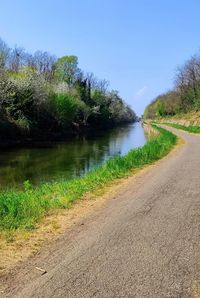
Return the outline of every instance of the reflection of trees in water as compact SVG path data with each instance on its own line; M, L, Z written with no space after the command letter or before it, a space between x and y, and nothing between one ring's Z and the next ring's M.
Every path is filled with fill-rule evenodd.
M3 186L17 185L21 184L28 179L34 184L44 181L56 180L69 178L73 176L79 176L102 163L106 159L121 153L121 145L128 139L131 132L133 132L133 125L110 130L104 133L100 132L87 137L83 137L78 139L73 142L69 142L64 144L58 144L50 148L43 148L21 149L9 152L5 152L0 155L0 184Z

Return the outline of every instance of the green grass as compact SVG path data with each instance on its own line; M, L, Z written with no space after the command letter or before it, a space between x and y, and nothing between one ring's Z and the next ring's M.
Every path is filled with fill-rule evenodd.
M199 134L200 132L200 126L186 126L178 124L172 123L163 123L165 124L172 127L183 130L193 133L195 133Z
M45 183L35 188L28 182L24 182L24 190L21 191L12 189L0 192L0 230L26 229L33 229L36 223L50 211L55 208L69 208L74 201L82 198L87 193L93 193L106 186L113 181L120 178L131 175L133 169L137 169L152 163L166 155L176 143L177 137L170 132L158 127L154 126L159 132L159 136L148 141L143 147L129 151L128 155L121 157L116 157L109 160L102 166L90 172L84 176L76 179L60 182Z

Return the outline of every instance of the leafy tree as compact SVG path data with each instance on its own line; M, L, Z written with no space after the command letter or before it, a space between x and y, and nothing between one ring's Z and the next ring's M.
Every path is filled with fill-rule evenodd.
M164 116L165 112L165 109L164 102L159 99L158 99L156 103L156 115L159 116Z
M62 81L66 82L69 88L73 88L72 87L76 81L79 74L80 74L80 70L78 67L78 58L75 56L66 56L59 58L55 63L55 76L58 81Z

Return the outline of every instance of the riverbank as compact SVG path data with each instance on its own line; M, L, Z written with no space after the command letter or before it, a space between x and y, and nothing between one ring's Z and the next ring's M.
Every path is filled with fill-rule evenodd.
M189 132L194 133L200 133L200 112L189 112L191 113L186 113L178 114L174 116L159 117L154 119L155 120L147 120L147 122L157 121L156 122L156 123L160 123L179 129Z
M176 124L182 125L187 127L190 126L200 126L200 113L199 111L195 111L193 112L183 113L179 113L173 116L157 117L151 120L155 120L163 123L164 122Z
M22 189L24 181L29 180L34 187L46 182L59 181L63 181L82 176L93 169L102 165L107 160L117 155L125 155L132 149L143 146L146 142L147 136L145 136L144 130L140 123L134 123L103 131L96 131L91 134L76 137L72 141L51 143L46 145L42 144L42 146L30 147L10 148L6 150L1 150L0 159L0 169L1 173L0 178L0 183L1 189L12 188Z
M103 132L111 130L117 128L123 127L129 124L136 123L137 121L131 122L126 122L118 124L108 124L104 126L100 125L90 125L78 126L74 126L74 128L69 129L65 132L49 133L46 130L43 134L40 130L35 131L32 135L21 135L19 131L15 130L15 132L12 138L8 138L0 136L0 149L18 148L47 147L57 143L64 142L68 142L78 138L90 136L103 131Z
M98 205L105 201L103 194L113 190L113 186L120 185L122 181L146 166L153 163L168 153L176 143L177 139L173 134L161 128L156 128L159 132L159 136L149 141L144 147L130 151L126 156L114 158L105 163L105 165L89 173L82 178L60 183L48 183L44 184L39 187L33 188L27 181L24 186L24 191L9 190L0 192L0 226L1 230L0 235L0 259L6 263L0 266L3 273L9 268L6 264L13 265L13 253L15 257L14 263L28 255L32 252L36 251L43 241L50 238L59 231L63 231L67 225L64 219L69 211L72 216L69 221L74 221L73 207L76 203L78 199L82 199L81 204L87 203L91 204L91 210L94 200L90 200L98 197L99 202ZM64 223L62 230L59 221L60 217ZM27 253L22 253L22 247L26 247ZM84 214L84 210L80 211Z
M116 179L129 175L131 170L151 163L157 160L169 152L172 147L176 142L176 137L171 133L161 128L156 128L160 133L159 137L151 140L141 148L132 150L125 156L118 156L107 161L103 166L91 171L83 177L61 182L45 183L35 188L31 185L28 181L24 182L24 191L11 190L0 191L0 207L1 211L0 216L0 228L4 230L21 229L33 229L36 223L52 209L69 208L73 203L75 201L79 199L89 192L94 192Z

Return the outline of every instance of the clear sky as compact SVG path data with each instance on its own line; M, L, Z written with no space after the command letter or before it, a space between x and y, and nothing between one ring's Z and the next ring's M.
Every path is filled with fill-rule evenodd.
M120 94L134 109L138 115L142 114L145 106L156 96L172 87L176 67L200 49L200 0L194 0L0 0L0 37L12 47L16 45L24 47L27 51L46 50L59 57L65 55L77 55L79 59L79 65L83 70L92 72L100 78L107 78L110 82L110 88L119 90Z

